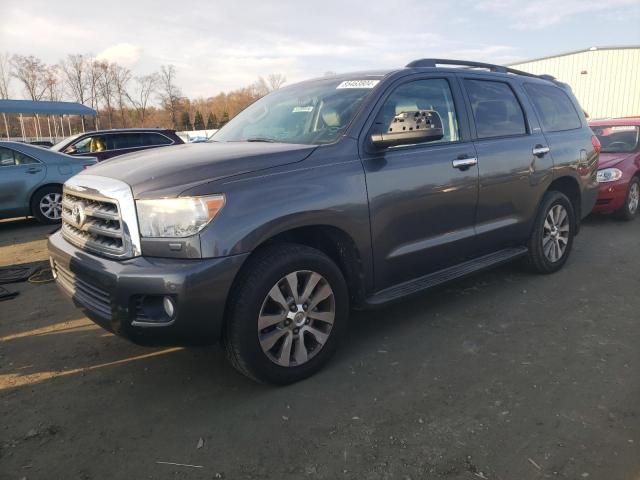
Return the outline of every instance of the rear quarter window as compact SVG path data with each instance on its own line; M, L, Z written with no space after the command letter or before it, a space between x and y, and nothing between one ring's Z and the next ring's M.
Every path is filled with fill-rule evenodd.
M580 117L567 93L560 88L554 86L525 83L524 88L532 102L535 110L539 117L543 131L548 132L553 132L569 130L581 128L582 124Z
M141 133L143 146L151 146L168 145L174 142L164 135L157 133Z

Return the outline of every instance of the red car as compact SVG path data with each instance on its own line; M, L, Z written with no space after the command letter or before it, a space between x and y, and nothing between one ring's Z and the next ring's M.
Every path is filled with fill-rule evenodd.
M597 175L600 186L598 199L593 211L599 213L615 213L622 219L631 220L638 214L640 199L640 117L627 117L615 119L601 120L589 122L591 128L601 143L601 150Z

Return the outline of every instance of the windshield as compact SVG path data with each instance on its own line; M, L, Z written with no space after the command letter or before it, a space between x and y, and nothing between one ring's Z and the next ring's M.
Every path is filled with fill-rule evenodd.
M380 79L355 79L349 80L327 79L288 87L275 91L259 100L240 113L215 134L210 141L223 142L258 141L317 145L335 142L343 134L353 118L363 100L378 83Z
M50 150L56 151L60 151L62 147L63 147L71 141L77 138L83 134L77 134L72 136L62 139L62 140L51 147Z
M594 133L598 138L602 146L602 152L607 153L623 153L632 152L638 149L640 134L640 127L632 125L625 126L615 125L600 125L591 127Z

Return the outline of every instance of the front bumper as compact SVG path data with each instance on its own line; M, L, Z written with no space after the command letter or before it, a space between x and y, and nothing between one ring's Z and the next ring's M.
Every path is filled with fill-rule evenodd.
M625 202L628 188L629 179L624 176L620 180L613 182L600 183L598 197L593 212L598 213L611 213L616 211L623 207Z
M119 261L107 259L90 254L68 243L59 231L49 237L48 246L57 285L93 321L107 330L130 339L137 343L173 345L210 343L219 339L222 331L226 301L232 282L248 254L209 259L175 259L140 257ZM170 296L176 306L172 320L154 323L140 313L141 298Z

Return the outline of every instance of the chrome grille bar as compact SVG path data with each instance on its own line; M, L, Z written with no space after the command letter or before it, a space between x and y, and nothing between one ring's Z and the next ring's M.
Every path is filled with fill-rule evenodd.
M90 175L80 175L73 177L65 183L63 190L62 209L62 233L65 239L78 247L103 256L120 259L129 258L140 254L138 228L133 197L129 186L118 180Z

